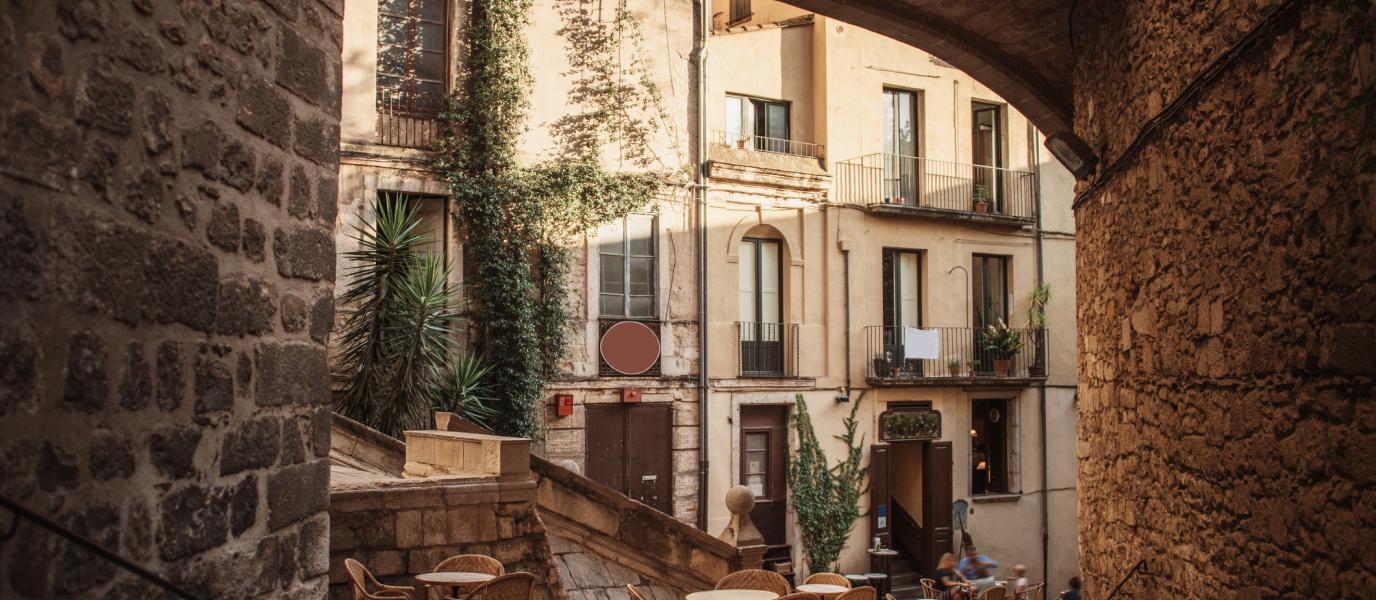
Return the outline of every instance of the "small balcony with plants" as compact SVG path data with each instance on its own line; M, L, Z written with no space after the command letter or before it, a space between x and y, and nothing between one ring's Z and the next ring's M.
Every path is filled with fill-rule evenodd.
M874 326L866 327L866 356L870 357L865 366L867 383L876 387L921 387L926 386L1033 385L1047 378L1047 330L1043 328L1012 328L1001 322L982 329L953 327L931 328L923 330L936 337L937 358L908 358L929 353L914 353L909 348L915 343L905 327Z
M836 180L831 193L831 202L866 206L873 212L894 216L951 221L1020 228L1035 223L1036 173L981 165L934 160L927 158L878 153L838 162L834 166Z

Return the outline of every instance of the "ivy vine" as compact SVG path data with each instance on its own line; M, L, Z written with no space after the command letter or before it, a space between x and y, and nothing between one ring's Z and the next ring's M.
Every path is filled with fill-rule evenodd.
M497 415L490 421L496 434L536 439L542 433L538 408L543 387L556 376L573 334L567 281L572 245L577 238L614 219L647 206L666 184L668 172L649 145L664 111L654 112L661 98L640 52L622 50L626 44L638 47L638 26L621 1L613 21L605 24L564 8L565 27L561 29L575 77L569 100L580 112L556 121L557 158L524 165L518 155L520 136L525 133L531 105L530 92L535 83L529 68L530 50L524 37L532 0L473 0L466 69L441 118L442 133L435 164L454 197L454 222L466 237L468 294L474 305L470 321L471 341L493 361L488 377L495 395L489 406ZM659 170L622 173L607 169L602 149L611 146L619 150L618 163L627 162L642 169L661 163ZM636 57L629 63L611 61L627 54Z
M796 456L787 456L786 473L792 501L802 535L804 553L811 573L831 572L845 546L856 521L863 516L859 509L859 500L868 490L868 467L862 467L864 434L856 444L855 437L859 422L856 417L865 394L863 390L852 407L850 415L843 421L847 433L833 437L847 444L847 457L833 467L827 467L828 460L818 441L802 394L796 395L797 409L789 418L798 433L799 445Z

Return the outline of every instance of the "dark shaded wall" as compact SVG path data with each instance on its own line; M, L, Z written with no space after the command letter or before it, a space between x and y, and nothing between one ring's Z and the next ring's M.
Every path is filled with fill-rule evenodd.
M1355 597L1376 587L1376 462L1376 403L1372 402L1376 360L1376 212L1369 175L1354 175L1353 145L1372 136L1342 119L1307 128L1311 113L1343 104L1355 90L1331 43L1310 54L1292 89L1276 100L1272 95L1312 40L1337 33L1342 17L1310 6L1266 36L1147 141L1122 172L1085 198L1076 211L1078 248L1080 545L1088 598L1104 598L1138 559L1147 558L1154 575L1137 577L1124 586L1124 597L1189 598ZM1076 130L1111 163L1122 155L1144 122L1176 98L1195 75L1257 23L1267 3L1146 1L1081 3L1077 11ZM1333 172L1300 202L1324 157L1334 157Z
M209 598L325 597L328 571L329 384L324 346L332 316L342 3L333 1L10 0L0 8L0 491ZM156 596L138 579L26 522L0 549L0 598L139 598Z

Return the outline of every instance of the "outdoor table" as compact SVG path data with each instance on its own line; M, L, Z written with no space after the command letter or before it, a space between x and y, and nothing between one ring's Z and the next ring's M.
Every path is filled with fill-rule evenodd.
M868 576L859 574L849 574L844 576L850 581L852 588L859 587L864 587L869 585L869 580Z
M772 600L778 597L778 593L759 590L734 590L722 589L696 592L687 595L686 600Z
M844 586L825 584L802 584L795 587L798 592L803 592L816 594L820 596L825 600L829 600L849 590Z
M892 557L898 555L897 551L891 549L875 550L871 549L866 551L872 556L872 563L879 563L870 565L878 572L883 573L886 577L876 585L878 597L882 598L890 592L888 578L891 577L891 570L890 565Z
M481 584L494 579L493 575L482 573L460 572L436 572L432 573L415 575L415 579L425 586L451 586L455 598L460 598L460 591L467 593Z

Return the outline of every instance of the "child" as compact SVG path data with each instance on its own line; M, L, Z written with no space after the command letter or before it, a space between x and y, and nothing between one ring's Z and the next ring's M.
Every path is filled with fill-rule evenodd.
M1026 600L1028 583L1026 576L1026 570L1025 566L1020 564L1013 567L1013 572L1015 580L1014 583L1013 597L1017 600Z

